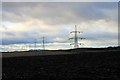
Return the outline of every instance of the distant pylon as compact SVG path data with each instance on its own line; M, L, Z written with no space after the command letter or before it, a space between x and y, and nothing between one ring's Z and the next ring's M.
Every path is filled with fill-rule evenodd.
M78 34L76 33L82 33L84 32L77 31L77 26L75 24L75 31L70 32L70 33L74 33L75 34L74 37L68 39L71 40L69 39L74 39L74 43L73 43L69 45L74 45L74 48L79 48L79 45L82 45L82 43L78 43L78 39L82 39L80 40L85 39L85 38L78 37Z
M37 39L35 39L35 40L34 44L35 42L34 48L36 51L37 43Z
M45 50L45 44L44 35L43 37L43 42L42 40L43 44L43 50Z

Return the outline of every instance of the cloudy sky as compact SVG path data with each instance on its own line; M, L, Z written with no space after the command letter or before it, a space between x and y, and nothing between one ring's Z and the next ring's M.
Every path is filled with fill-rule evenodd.
M118 2L120 0L3 0L3 2Z
M87 46L91 47L110 46L114 46L118 45L118 3L116 2L3 2L2 5L2 26L1 28L2 32L2 36L1 41L2 39L2 44L6 45L7 44L20 44L33 43L36 38L38 42L42 42L42 36L45 36L46 43L59 43L57 44L71 42L73 42L68 40L68 38L74 36L69 32L74 30L74 26L77 25L78 30L83 32L84 33L79 35L79 36L87 38L84 40L80 42L82 42Z

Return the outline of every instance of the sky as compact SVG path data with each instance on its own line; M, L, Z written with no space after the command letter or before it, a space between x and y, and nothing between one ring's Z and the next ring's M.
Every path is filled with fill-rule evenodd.
M94 47L109 46L117 46L118 44L118 3L116 2L8 2L5 0L6 2L2 2L2 25L1 29L2 33L2 37L0 39L1 40L3 45L19 44L23 44L34 43L36 38L37 42L42 43L42 37L45 36L45 42L50 44L51 43L64 44L67 43L67 44L73 42L68 40L68 38L75 36L69 33L74 30L74 26L77 25L78 30L84 32L81 34L77 36L83 37L87 38L86 39L79 42L83 42L85 44L84 46ZM54 45L53 50L57 47ZM63 45L63 49L65 46Z
M27 1L32 2L118 2L120 0L1 0L4 2L29 2Z

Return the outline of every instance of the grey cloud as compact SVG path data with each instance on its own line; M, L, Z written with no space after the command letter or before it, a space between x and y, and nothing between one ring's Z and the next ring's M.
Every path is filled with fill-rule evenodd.
M4 35L10 36L14 36L8 39L5 37L2 38L3 44L13 44L18 43L19 44L23 42L24 43L34 43L36 38L38 41L38 42L42 43L42 39L43 35L39 35L39 31L30 31L32 32L28 31L30 32L23 32L19 33L22 35L18 37L17 36L15 33L16 32L5 32ZM85 40L93 42L94 41L109 40L111 40L118 39L118 35L116 33L102 32L103 33L99 32L97 33L91 32L85 32L82 34L77 36L87 38ZM62 43L64 42L65 43L70 41L68 40L69 36L72 37L73 35L70 36L69 32L65 30L63 31L62 32L62 33L54 35L48 35L44 36L45 38L45 42L48 43L52 43L56 41L53 39L59 38L61 38L65 41L58 41L59 43L63 42Z
M10 0L5 0L2 2L118 2L120 0L96 0L98 1L94 0L14 0L8 1Z
M53 42L53 40L57 37L65 39L67 43L69 31L70 30L66 29L64 29L72 24L78 24L82 22L92 21L96 21L100 19L106 20L104 19L109 19L109 20L114 22L116 20L110 17L112 16L108 16L105 14L108 9L111 13L116 14L116 12L112 12L117 9L117 7L116 3L39 3L31 2L33 3L28 2L24 3L25 2L18 3L14 2L14 3L5 2L4 4L3 2L3 19L4 21L8 21L14 23L21 23L27 21L28 21L31 19L36 19L43 22L48 25L53 25L54 26L52 27L49 28L53 28L59 26L57 27L61 27L60 28L56 28L56 29L59 34L53 33L55 32L50 32L50 31L48 28L46 31L42 30L29 31L29 27L28 30L28 31L19 33L21 34L21 35L12 39L13 38L8 39L4 38L1 40L3 40L3 44L23 43L27 43L31 42L33 43L35 38L41 38L43 35L43 33L48 34L50 35L45 35L46 39L47 39L46 42ZM98 33L91 32L87 32L87 34L83 34L82 36L86 38L88 39L86 40L90 40L103 39L105 38L110 39L116 39L116 37L117 35L113 33L107 33L103 31L100 35L99 31ZM113 16L111 17L116 17L116 15L111 15ZM9 35L9 32L4 34ZM10 35L11 35L16 32L12 32ZM61 25L65 25L65 27L62 26L62 28ZM92 27L87 27L90 28ZM107 14L109 15L109 13ZM35 25L34 23L33 25ZM111 29L113 29L112 27Z
M110 40L111 39L118 39L118 34L114 33L102 32L103 33L100 32L96 33L90 32L85 33L87 34L82 34L82 37L84 37L88 40L98 40L105 39L103 40L108 39Z
M3 35L4 38L4 35L11 36L15 37L17 35L15 33L11 32L4 32Z
M7 30L8 29L4 24L3 26L2 24L1 29Z
M67 35L67 31L61 31L63 32L59 34L55 34L49 33L49 35L43 35L42 34L44 33L38 30L34 31L30 31L24 32L10 32L12 31L3 32L2 43L5 44L14 44L19 43L17 44L24 43L34 43L36 38L38 42L41 43L42 43L42 37L44 36L45 38L45 42L48 43L53 43L55 38L58 37L58 38L62 38L66 41L59 41L60 43L63 42L67 42L68 38L66 37ZM20 36L17 35L18 33L19 35Z
M109 3L95 3L97 2L89 3L82 2L80 3L65 3L67 2L61 3L63 2L55 3L56 2L51 3L47 2L48 3L37 2L39 3L34 2L30 3L31 2L24 3L26 2L23 2L19 3L4 3L3 6L3 19L6 21L15 21L13 22L19 21L17 22L21 21L30 20L28 19L27 18L29 17L35 19L33 18L44 21L47 24L62 24L79 23L85 21L91 20L106 19L111 19L111 17L110 16L106 16L102 10L108 10L114 13L116 13L112 11L115 9L117 9L117 5L116 4L118 3L111 2L113 3L107 2ZM9 14L6 13L8 12ZM25 18L23 17L26 17L26 19ZM25 20L23 20L24 18ZM9 15L10 14L12 15Z

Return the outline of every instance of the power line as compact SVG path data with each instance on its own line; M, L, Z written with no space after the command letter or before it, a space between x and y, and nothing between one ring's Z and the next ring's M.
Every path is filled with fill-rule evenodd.
M74 33L74 37L70 38L69 39L69 40L73 39L74 41L75 42L69 45L74 45L74 48L79 48L79 45L82 45L82 43L78 43L78 40L80 39L82 39L80 40L85 39L85 38L78 37L78 33L82 33L84 32L77 31L77 26L75 24L75 31L70 32L70 33Z

